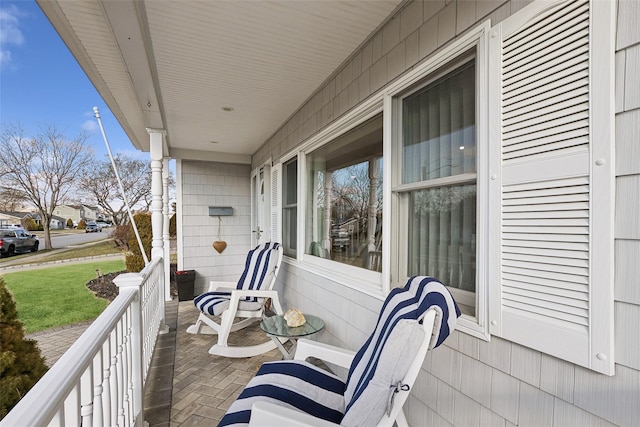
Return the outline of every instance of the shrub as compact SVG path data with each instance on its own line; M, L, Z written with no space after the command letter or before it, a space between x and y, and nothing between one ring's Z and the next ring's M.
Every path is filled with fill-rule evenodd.
M126 224L124 225L117 225L114 230L110 233L110 237L112 237L117 247L124 251L129 251L129 237L132 233L131 224Z
M67 229L68 228L73 228L73 221L70 217L66 222Z
M169 223L169 234L171 237L175 237L177 234L177 222L176 217L178 216L174 213L171 217Z
M86 221L83 219L81 219L78 223L77 229L86 229Z
M138 244L135 232L131 231L129 235L128 243L129 249L125 256L125 263L128 272L140 272L145 266L143 257ZM141 240L148 258L151 259L152 235L151 213L138 213L134 215L134 220L137 226Z
M24 339L24 328L17 315L16 305L12 295L8 290L3 279L0 276L0 419L4 417L45 373L48 369L35 340Z
M28 231L36 231L37 229L37 225L34 219L30 218L26 217L28 218L22 218L21 220L21 224L24 229Z

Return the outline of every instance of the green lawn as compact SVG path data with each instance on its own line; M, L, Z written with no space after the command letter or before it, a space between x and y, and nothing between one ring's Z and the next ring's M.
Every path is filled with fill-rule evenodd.
M86 287L86 283L92 279L96 278L96 269L100 269L102 273L121 271L125 269L124 261L120 260L106 261L97 261L72 265L63 265L50 268L16 272L3 274L3 278L16 301L19 318L24 325L27 334L54 327L66 325L94 319L104 310L109 302L98 298Z

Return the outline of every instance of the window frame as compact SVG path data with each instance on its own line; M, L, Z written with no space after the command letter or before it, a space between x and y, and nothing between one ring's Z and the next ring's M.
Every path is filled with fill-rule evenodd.
M393 140L391 158L390 187L390 205L394 219L392 226L393 235L397 236L392 243L391 252L391 286L403 286L407 279L407 249L397 242L407 242L407 233L408 213L402 206L407 204L410 191L441 185L448 185L467 182L474 178L477 191L476 198L476 287L475 299L476 317L462 315L458 323L459 330L484 340L489 340L488 321L488 280L487 255L489 243L488 232L489 205L488 200L488 183L490 172L488 168L489 151L496 148L489 146L488 88L488 78L489 58L487 50L489 37L490 21L485 21L452 44L387 88L387 102L390 106L390 111L386 111L391 122L389 139ZM436 179L426 185L425 182L402 184L402 100L420 90L430 83L458 68L475 57L476 79L476 174L464 174Z
M328 143L378 114L383 114L383 196L382 239L384 247L382 259L382 272L375 272L304 254L306 218L302 221L298 218L298 248L296 258L285 258L286 262L294 263L300 268L330 279L351 289L383 299L393 286L403 285L407 278L400 275L400 264L395 256L399 251L397 234L400 223L406 223L399 207L399 194L396 187L392 192L392 183L399 182L401 170L397 162L398 136L401 131L395 118L396 98L410 90L435 73L472 49L476 49L476 117L477 147L487 147L488 133L487 93L488 87L488 56L486 51L491 23L487 20L461 36L448 46L433 55L375 93L347 113L312 136L281 158L282 165L296 156L298 163L298 212L307 212L306 192L307 182L306 154ZM460 318L458 324L458 329L485 340L489 338L486 317L488 303L487 274L486 269L477 268L476 302L477 318ZM477 209L488 213L488 202L479 202L487 197L488 155L477 148ZM486 261L486 224L477 221L477 265L484 265Z
M388 159L385 159L385 149L388 143L384 136L385 116L383 106L382 97L378 95L373 97L358 108L310 140L300 148L298 168L299 175L298 190L299 203L297 207L305 213L304 221L299 221L298 235L299 239L298 260L312 271L321 275L331 274L331 278L343 284L376 296L385 296L389 288L384 260L388 256L383 249L382 272L377 272L310 255L305 253L306 238L307 186L308 173L307 164L307 155L318 149L331 143L336 139L377 115L382 115L383 123L383 158L382 169L388 168ZM384 243L385 233L385 206L383 201L382 239ZM384 188L385 182L383 179L383 200L385 200Z
M305 240L305 244L303 247L303 257L318 265L328 265L325 263L329 262L333 271L333 263L350 266L342 273L348 275L351 270L352 275L358 277L362 275L366 276L366 282L380 282L380 277L381 271L375 271L365 268L353 265L333 259L324 258L324 262L316 263L315 258L321 258L308 253L312 239L308 237L310 232L315 235L313 228L318 224L311 224L309 216L310 212L307 208L304 214L305 220L305 239L309 238L309 240ZM306 202L305 207L309 208L310 199L312 195L308 191L315 191L315 186L309 186L309 180L314 178L310 176L310 172L308 168L310 158L316 155L318 151L330 146L336 142L339 142L340 138L347 134L351 131L358 128L359 124L347 130L329 141L304 151L305 161L305 169L304 173L305 185L304 197ZM368 121L375 120L374 124L379 131L382 131L382 126L383 114L381 110L378 114L374 114L371 118L364 121L365 125ZM364 163L369 163L372 157L363 158L359 158L355 164ZM374 160L384 162L383 152L379 157L377 155ZM334 173L338 170L343 170L352 165L350 164L331 171ZM384 182L384 173L380 173L380 178L382 178L382 185ZM365 271L372 271L378 274L370 275ZM384 163L379 170L384 171ZM381 138L382 146L385 146ZM353 268L359 269L355 272ZM384 226L381 221L380 226ZM381 206L384 207L384 201Z
M280 223L284 256L292 258L298 258L299 254L300 241L299 228L300 223L299 219L300 205L300 159L298 155L293 155L281 160L281 182L280 186L281 200L281 204L279 207L281 216ZM296 239L296 250L291 250L285 243L285 210L293 208L295 206L296 216L296 223L295 225L297 234ZM294 162L297 162L296 169L296 197L297 199L295 204L286 204L286 192L287 188L286 171L287 166Z

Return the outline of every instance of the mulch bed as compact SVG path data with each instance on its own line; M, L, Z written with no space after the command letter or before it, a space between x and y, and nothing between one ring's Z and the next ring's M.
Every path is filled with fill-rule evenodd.
M102 274L97 278L87 282L86 286L96 295L96 297L105 299L110 302L113 301L118 294L118 287L113 282L114 278L121 274L126 273L126 269L124 271ZM174 273L176 269L176 265L172 263L170 276L171 296L177 296L177 289L174 278Z

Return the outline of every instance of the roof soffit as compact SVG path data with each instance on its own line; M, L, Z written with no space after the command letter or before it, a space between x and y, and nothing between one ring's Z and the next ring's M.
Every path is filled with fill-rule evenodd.
M205 157L245 158L255 152L371 34L384 21L395 11L404 0L364 2L350 0L293 2L280 0L255 2L229 1L181 1L53 2L37 0L40 5L138 149L149 151L147 128L165 129L171 154L198 158L198 153L208 153Z

